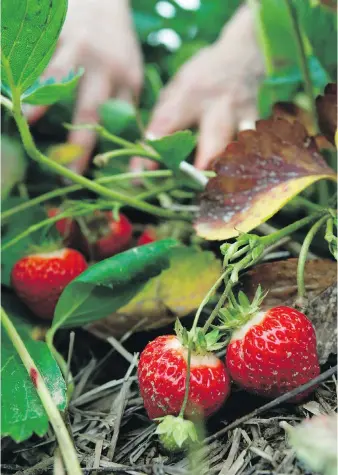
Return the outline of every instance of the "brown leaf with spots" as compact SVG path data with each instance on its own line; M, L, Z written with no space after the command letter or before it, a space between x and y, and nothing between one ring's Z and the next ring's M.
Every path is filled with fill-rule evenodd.
M321 130L326 137L331 143L335 144L335 136L337 128L337 84L329 84L325 87L324 94L317 97L316 102L317 111L318 117L318 122Z
M308 303L304 312L312 322L316 330L317 340L317 349L321 365L325 363L329 355L336 352L337 344L337 326L336 322L337 304L337 263L326 258L307 261L305 269L305 281ZM297 296L297 280L296 276L298 259L294 258L289 260L261 264L246 273L241 279L242 289L251 301L259 284L268 293L262 304L262 309L283 305L293 306Z
M238 134L238 140L229 144L223 155L216 159L213 163L213 169L216 173L216 177L210 179L204 192L201 197L200 214L194 225L198 235L209 240L225 240L237 236L242 232L249 232L271 217L290 200L304 189L319 180L324 178L336 180L336 174L326 163L319 151L313 138L309 137L303 125L296 121L291 123L287 120L279 118L273 118L266 120L261 120L256 123L256 130L243 131Z

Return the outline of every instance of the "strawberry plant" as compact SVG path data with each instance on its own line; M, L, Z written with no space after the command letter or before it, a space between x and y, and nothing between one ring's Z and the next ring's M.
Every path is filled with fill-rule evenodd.
M178 131L160 138L145 136L144 126L163 82L196 48L215 38L204 18L219 20L221 10L229 18L239 2L214 2L201 1L195 14L177 5L181 2L157 2L157 12L164 8L182 9L182 21L156 14L147 1L135 2L134 19L148 56L145 86L139 108L113 98L100 106L98 122L72 125L62 119L86 70L70 71L62 81L42 76L55 51L67 13L67 0L2 0L2 109L6 134L2 139L3 188L2 193L2 284L4 289L1 313L2 337L2 436L30 445L32 436L44 437L52 449L55 472L60 463L69 474L80 474L85 468L136 471L129 460L152 460L157 452L156 438L148 439L155 432L166 450L176 455L187 449L192 474L208 469L203 446L250 419L250 395L243 399L245 416L208 435L223 416L238 394L253 393L273 400L255 410L254 416L285 402L308 409L305 401L336 369L320 372L334 346L332 321L322 323L337 300L331 280L317 292L313 290L325 267L330 276L332 260L337 258L336 174L337 119L336 56L331 54L332 32L337 31L331 2L250 1L265 62L266 76L260 88L258 102L261 118L251 130L243 130L213 161L209 171L201 171L191 163L199 138L195 130ZM98 146L87 175L76 174L69 165L83 154L80 147L64 143L65 130L89 130L97 135ZM93 383L95 370L102 380L96 356L86 365L76 352L85 349L85 358L106 349L107 340L130 365L124 374L114 360L110 369L120 375L116 380ZM55 127L45 128L52 138L45 140L38 126L30 127L23 112L25 105L50 106L61 107ZM185 42L180 51L170 56L152 43L150 34L164 28L174 28ZM277 269L282 261L289 269L293 283L292 299L279 296ZM160 168L129 172L127 162L134 155L155 162ZM303 453L290 427L290 439L308 465L316 468L332 464ZM217 473L226 473L239 445L238 432L234 432L229 457ZM95 344L74 349L74 335L68 331L74 328L80 341L85 330ZM144 433L123 436L135 419L148 425ZM321 44L315 33L317 22L327 29L326 43ZM309 256L321 257L309 284ZM131 406L140 393L149 421L144 416L142 406ZM46 124L55 119L53 107L41 123ZM268 279L272 289L268 295L259 289ZM272 293L280 297L279 305L267 303ZM249 275L255 286L240 291ZM128 451L133 438L138 446L132 457ZM64 348L65 335L71 337L68 352ZM239 464L247 456L248 448L235 461ZM200 34L200 43L192 41L194 30ZM115 387L121 388L117 396L110 400ZM271 455L264 457L277 470ZM122 344L135 333L126 349ZM86 406L99 399L99 406ZM109 399L108 413L103 398ZM49 423L55 438L50 439Z

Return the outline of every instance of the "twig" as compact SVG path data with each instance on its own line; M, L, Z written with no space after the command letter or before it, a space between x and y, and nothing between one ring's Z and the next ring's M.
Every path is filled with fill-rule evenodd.
M1 321L22 362L31 378L36 388L37 393L46 412L53 428L58 442L67 471L70 475L82 474L76 450L59 411L52 397L40 372L29 353L21 338L4 310L1 307Z
M278 397L264 405L256 409L250 413L236 420L224 428L212 435L206 438L204 441L206 443L212 442L220 436L246 422L252 418L266 411L275 407L292 399L299 394L326 380L327 379L337 372L338 365L336 365L305 384L294 389Z
M139 355L135 354L130 366L125 377L125 380L121 389L119 396L119 405L114 425L114 429L110 444L110 447L108 453L108 459L113 460L114 455L118 438L119 432L120 427L124 411L127 403L128 397L127 397L132 381L130 381L130 377L133 370L137 364L138 360L138 356Z

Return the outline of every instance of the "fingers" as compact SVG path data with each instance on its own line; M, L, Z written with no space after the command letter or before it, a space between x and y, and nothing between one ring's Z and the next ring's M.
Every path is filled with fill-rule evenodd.
M96 123L98 120L98 108L103 102L109 98L113 87L112 84L111 76L101 69L89 71L81 81L73 119L73 124L81 124ZM71 131L68 138L68 142L79 145L85 150L83 156L71 164L69 168L78 173L81 174L86 170L91 154L95 144L96 136L95 132L83 129Z
M217 102L213 102L203 115L200 122L200 129L197 153L195 162L195 166L200 169L206 169L211 160L221 153L232 138L233 137L235 124L234 121L232 108L230 102L226 99L221 99Z
M197 121L197 111L194 103L185 92L185 87L174 80L171 84L164 89L162 93L159 101L154 110L146 132L146 137L150 139L160 138L166 135L170 135L176 131L189 127ZM154 170L158 168L158 163L141 157L134 157L130 163L130 170L135 173L144 170Z
M159 101L154 110L149 124L147 128L147 134L153 137L159 138L163 136L168 135L174 132L188 127L197 122L197 110L194 102L190 97L184 86L181 86L174 81L163 92Z
M22 111L27 120L31 125L38 121L46 112L49 108L46 106L34 106L30 104L23 104L22 107Z

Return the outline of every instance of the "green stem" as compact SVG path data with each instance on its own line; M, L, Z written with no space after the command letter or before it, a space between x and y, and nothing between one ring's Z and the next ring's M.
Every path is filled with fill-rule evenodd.
M1 252L11 247L24 238L44 227L52 224L56 222L65 217L69 217L69 215L65 213L61 213L54 217L48 218L33 225L29 227L24 231L16 236L11 240L6 242L1 248ZM89 210L85 209L84 210L75 212L77 216L81 216L87 214Z
M147 158L153 158L148 152L138 149L140 148L135 148L131 149L129 148L127 149L123 149L113 150L105 153L99 154L94 157L93 163L99 167L103 167L107 165L110 159L116 158L122 156L141 156Z
M187 404L189 395L190 383L190 375L191 361L192 345L192 341L190 340L189 342L187 358L186 380L186 381L184 397L180 411L178 417L183 418Z
M200 316L202 311L204 307L208 302L212 296L216 291L222 283L229 272L227 268L221 275L209 290L208 292L202 301L195 315L193 323L191 330L191 333L194 333L197 327Z
M215 307L209 317L205 323L203 328L203 332L206 333L218 315L220 309L221 309L229 295L232 289L236 282L232 281L231 276L227 283L222 295L218 301ZM247 267L251 263L253 263L252 258L250 253L242 259L242 260L235 264L236 268L236 275L243 269Z
M43 406L47 414L56 436L65 466L69 475L82 475L82 471L78 459L77 454L68 431L48 389L41 374L38 369L26 348L21 338L4 310L1 307L1 322L20 357L29 375L33 371L36 376L35 381L36 390Z
M161 217L171 219L177 219L177 213L157 207L153 205L140 201L135 198L125 195L104 187L98 183L94 182L51 160L40 152L36 147L28 126L27 122L22 113L20 107L20 99L13 101L13 115L18 127L25 148L28 154L36 161L47 166L52 171L104 197L128 205L145 212ZM190 215L184 215L186 219L191 219Z
M260 243L267 247L275 243L284 237L289 235L314 221L318 218L323 214L328 214L328 210L322 208L321 212L315 213L311 215L301 219L283 228L272 234L261 238Z
M43 202L51 200L57 197L78 191L85 187L77 184L53 190L9 209L1 213L1 219L4 220L17 213L25 210L33 206L35 206ZM94 181L95 183L108 184L115 182L130 180L136 178L165 178L172 177L173 173L169 170L156 170L154 171L145 171L137 173L132 172L111 176L107 176L101 177Z
M288 10L290 18L291 23L293 28L293 32L296 40L297 49L299 66L302 72L303 77L304 81L304 85L305 91L309 99L310 103L310 110L315 131L316 135L319 131L317 120L317 116L315 98L310 74L308 64L301 32L296 10L291 0L285 0L286 6Z
M13 103L7 98L1 95L0 96L0 101L1 105L2 105L8 109L8 111L12 112L13 108Z
M250 252L240 261L233 265L231 272L230 278L227 283L224 291L222 295L211 314L205 323L203 329L205 334L217 316L219 311L224 304L228 296L237 280L238 273L244 269L256 263L260 258L263 253L261 253L254 261ZM259 245L264 249L279 241L279 240L315 220L321 214L317 213L313 215L302 219L268 236L261 237L259 240ZM243 250L240 250L235 254L237 258L242 254ZM324 210L326 214L326 220L330 216L326 210ZM230 272L228 267L226 272Z
M293 199L294 204L295 202L306 209L310 211L321 211L323 208L324 207L319 204L315 203L309 200L302 196L298 196ZM323 180L322 180L323 182L325 181Z
M310 246L316 234L323 225L330 217L330 215L325 215L320 219L311 227L304 240L299 256L298 260L297 273L297 277L298 297L300 303L305 296L306 290L304 276L305 267L308 253Z

